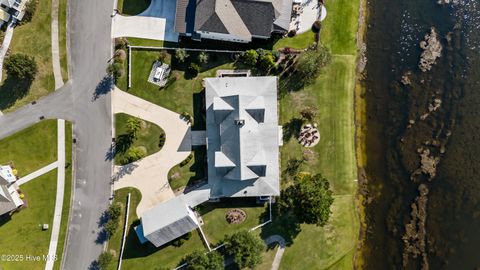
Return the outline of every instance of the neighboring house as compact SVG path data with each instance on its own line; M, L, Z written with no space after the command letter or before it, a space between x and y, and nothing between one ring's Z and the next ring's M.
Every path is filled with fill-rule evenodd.
M206 117L206 133L208 176L208 183L188 193L180 195L145 212L141 218L143 224L135 228L142 243L147 239L157 247L167 243L198 227L198 222L191 208L209 200L232 197L253 197L276 196L280 195L279 152L279 147L282 137L278 123L277 92L277 77L226 77L222 78L204 78L205 87Z
M8 214L20 207L24 204L20 197L19 193L17 191L17 185L15 184L16 178L11 167L9 166L0 166L0 215Z
M8 22L12 19L21 20L23 17L26 5L28 1L28 0L0 0L0 20L3 22ZM29 0L31 1L36 1L34 0Z
M195 39L211 39L245 43L251 42L253 38L267 39L271 37L272 33L278 33L283 34L289 31L292 8L292 0L197 0L193 3L191 2L196 0L177 0L177 7L175 23L175 31L183 34L190 35Z

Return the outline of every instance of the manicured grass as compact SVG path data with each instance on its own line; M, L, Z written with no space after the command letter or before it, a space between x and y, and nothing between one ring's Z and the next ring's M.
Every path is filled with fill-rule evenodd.
M66 122L65 129L65 152L66 156L65 183L64 197L63 201L62 218L60 227L59 240L56 253L58 259L54 265L54 269L60 269L61 263L63 256L64 246L66 238L68 226L69 218L70 207L72 186L72 181L73 173L72 169L73 164L72 155L72 125L70 122Z
M291 37L286 37L279 40L275 42L273 48L276 49L283 48L287 47L295 49L302 49L306 48L314 42L314 34L311 30L307 32L303 33L290 38Z
M322 28L320 37L323 44L330 48L333 54L341 54L356 55L357 48L356 45L356 35L358 28L358 22L360 2L359 0L349 1L351 0L338 0L334 1L326 1L326 7L328 14L326 19L322 23Z
M4 79L0 88L0 110L5 111L10 111L48 94L54 90L54 83L52 62L51 55L51 1L38 1L37 9L31 22L15 28L13 38L10 47L10 54L21 53L30 55L35 57L38 68L38 72L28 91L24 96L17 94L19 90L18 83L8 79L4 71Z
M268 205L255 204L255 199L246 199L242 198L240 199L230 199L226 201L218 203L205 203L200 206L199 211L205 224L202 227L207 238L211 245L215 245L222 241L226 235L232 234L242 229L250 229L264 222L268 219ZM226 221L225 217L227 210L238 208L246 211L247 217L244 222L237 224L230 224Z
M146 9L147 9L151 2L151 0L118 0L117 9L124 15L137 15L144 11Z
M168 178L170 186L174 192L177 190L187 186L187 184L193 184L196 182L206 178L206 170L205 172L206 164L206 147L198 146L194 146L192 151L193 157L185 166L181 167L180 164L175 166L170 170L168 174Z
M58 26L59 28L59 41L60 57L60 61L63 81L65 82L68 81L68 69L67 48L67 32L66 34L67 29L66 25L67 21L67 16L68 0L59 0Z
M124 188L115 192L115 197L114 202L123 204L121 209L124 209L128 192L131 192L131 201L129 219L129 225L122 265L122 269L154 269L159 267L172 269L178 266L184 256L196 250L206 250L196 230L192 232L192 237L180 247L169 246L169 245L159 248L155 248L152 244L148 243L141 245L133 229L139 223L136 213L136 208L141 198L141 194L138 190L131 188ZM109 243L108 249L115 252L115 258L110 266L110 269L116 269L121 242L121 236L123 227L125 210L121 214L119 228L112 237Z
M57 120L44 120L39 123L16 133L4 139L0 140L0 149L2 149L2 153L0 156L0 164L7 164L11 162L18 171L18 177L22 177L51 163L57 160Z
M56 187L57 170L55 169L21 186L21 190L25 195L24 202L28 205L19 212L12 215L11 220L3 221L0 227L0 237L1 241L0 250L0 254L24 255L22 262L12 261L8 262L4 260L0 260L0 268L5 269L27 270L34 269L43 269L45 265L45 260L35 261L26 261L25 255L41 256L48 254L48 250L50 239L54 210ZM50 230L42 231L41 224L50 224Z
M275 243L275 244L269 246L263 255L263 257L262 262L254 269L259 270L271 270L272 264L275 257L276 253L278 249L278 244Z
M116 133L117 143L119 143L119 136L125 135L128 133L126 127L127 120L130 118L134 118L141 121L141 128L137 135L137 138L135 139L130 147L143 147L146 149L147 155L150 155L157 152L162 148L159 145L159 140L160 134L165 132L158 126L152 123L123 113L118 113L120 114L115 114L115 129ZM124 152L117 151L115 158L115 164L120 165L124 157Z
M179 113L188 112L196 118L194 112L194 108L201 107L201 104L194 105L194 101L199 98L198 94L202 89L202 79L206 77L215 77L217 69L232 69L235 67L230 58L230 54L210 54L210 59L208 63L202 67L201 71L194 79L184 72L185 68L185 64L180 64L173 60L173 65L170 53L175 53L170 50L168 56L164 61L168 64L172 64L172 73L169 77L175 77L178 79L165 88L161 88L147 81L153 62L157 60L160 55L160 51L132 50L132 87L127 90L127 76L124 76L116 83L119 88L139 97L166 108ZM193 60L196 56L189 52ZM196 128L194 123L194 129Z
M173 43L159 40L146 39L129 37L128 38L129 45L134 46L143 46L162 47L164 46L173 47L171 46L177 43Z

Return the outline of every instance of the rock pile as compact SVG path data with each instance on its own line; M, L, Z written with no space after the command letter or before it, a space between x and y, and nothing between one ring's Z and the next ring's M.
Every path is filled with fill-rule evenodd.
M420 44L421 49L423 49L420 60L419 67L423 72L429 71L438 58L441 56L442 49L442 45L439 38L438 34L432 26L430 33L425 35L425 40L421 41Z

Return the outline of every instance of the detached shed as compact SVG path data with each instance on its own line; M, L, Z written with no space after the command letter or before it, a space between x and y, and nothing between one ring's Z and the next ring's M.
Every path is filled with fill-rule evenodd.
M158 247L167 243L199 227L199 223L194 213L186 203L181 196L172 199L153 208L144 213L141 219L141 224L135 229L140 240L145 239L149 241Z

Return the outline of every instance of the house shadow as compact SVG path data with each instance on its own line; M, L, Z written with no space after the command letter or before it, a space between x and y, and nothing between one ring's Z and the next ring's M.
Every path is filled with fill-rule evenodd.
M190 190L206 180L207 176L207 151L206 146L193 146L192 151L194 155L194 163L190 166L189 171L195 173L189 179L185 189L184 193Z
M205 92L204 88L201 92L195 93L193 95L193 114L194 122L193 120L192 130L206 130L206 117L205 96Z
M6 79L0 88L0 111L8 108L15 104L16 101L26 96L29 91L33 81L31 80L22 80L8 75Z
M226 197L221 199L217 202L207 202L197 206L196 210L200 215L204 215L216 209L239 208L254 208L258 207L265 206L266 202L259 203L255 197ZM267 206L265 213L260 216L259 223L267 222L269 210Z

